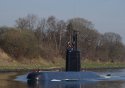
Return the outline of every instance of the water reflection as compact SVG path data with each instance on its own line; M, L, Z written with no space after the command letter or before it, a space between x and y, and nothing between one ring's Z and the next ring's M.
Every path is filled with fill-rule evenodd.
M37 81L31 81L29 80L27 81L29 88L81 88L80 85L80 83L78 82L58 82L44 81L39 81L41 82Z
M40 81L27 81L28 87L29 88L125 88L125 86L122 85L125 85L125 82L123 81L103 81L91 83L77 82L79 81L73 82L55 82L45 81L47 82L43 81L38 82Z
M0 88L18 88L16 87L21 88L27 88L27 87L26 83L21 84L19 81L14 81L13 79L18 75L20 75L18 73L14 72L0 72Z
M18 88L16 87L20 88L24 87L22 88L26 88L28 87L24 84L21 84L18 82L7 80L0 80L0 88Z

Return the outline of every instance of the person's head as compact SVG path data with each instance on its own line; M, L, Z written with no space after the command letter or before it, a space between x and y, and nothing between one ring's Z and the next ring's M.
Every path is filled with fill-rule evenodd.
M69 41L68 43L68 47L72 47L71 43Z

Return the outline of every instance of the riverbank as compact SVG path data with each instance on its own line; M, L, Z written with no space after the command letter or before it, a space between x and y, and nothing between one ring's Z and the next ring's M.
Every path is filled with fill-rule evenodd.
M115 63L109 62L94 62L90 61L88 62L82 62L81 67L87 69L96 69L94 68L98 69L105 68L107 69L110 68L125 68L125 63L119 62L113 62Z
M53 64L46 66L38 64L36 65L37 64L34 64L30 65L23 65L9 66L0 66L0 72L15 72L28 71L26 72L31 71L37 70L35 71L39 70L46 71L64 71L65 70L65 66L64 68L65 65L58 65L60 64L56 65L57 64L53 65L55 64L51 65ZM93 62L89 63L82 63L81 66L81 70L86 70L101 69L121 69L125 68L125 64L123 63L111 63L107 62L103 63L99 62L101 63L96 62Z
M9 71L25 71L40 70L46 71L57 70L61 70L61 71L65 69L65 59L61 58L60 57L49 60L39 57L41 58L28 59L24 58L23 59L22 57L20 61L16 60L13 58L9 56L5 53L4 52L0 52L0 71L2 72L7 71L11 72ZM107 68L105 69L112 68L125 68L125 63L123 62L124 63L120 62L113 62L115 63L107 62L99 62L99 61L97 62L85 60L81 60L81 68L84 69L102 69Z

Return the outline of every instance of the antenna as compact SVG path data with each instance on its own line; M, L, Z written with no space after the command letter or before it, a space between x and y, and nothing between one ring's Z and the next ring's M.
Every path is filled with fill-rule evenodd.
M77 48L77 31L74 30L73 33L73 40L72 38L73 44L73 48L76 52Z

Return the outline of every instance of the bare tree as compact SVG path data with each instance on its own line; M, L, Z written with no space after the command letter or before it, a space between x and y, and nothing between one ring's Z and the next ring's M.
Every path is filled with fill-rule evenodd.
M16 27L23 30L26 29L27 29L28 25L28 21L24 18L20 18L16 20Z
M66 23L62 20L60 20L57 24L57 29L58 29L57 33L58 37L57 36L58 40L58 48L60 52L61 50L61 46L63 46L62 41L63 43L62 39L64 38L66 30Z
M20 18L16 20L16 27L22 29L27 29L32 30L36 29L37 25L37 16L33 15L27 15L26 17Z
M109 33L105 33L103 39L104 37L104 46L107 48L108 52L109 61L110 59L112 63L113 62L114 62L115 59L119 59L117 57L118 53L119 55L121 50L118 50L122 48L120 47L124 47L122 45L121 39L122 40L120 35L112 32L107 32Z
M53 45L57 51L58 47L57 34L58 29L57 28L57 22L58 22L56 18L54 16L50 16L47 21L47 26L48 32L49 42L52 41Z
M45 19L41 19L40 21L39 19L35 32L35 34L39 42L45 39L45 33L46 29L45 31L46 24L46 20Z

